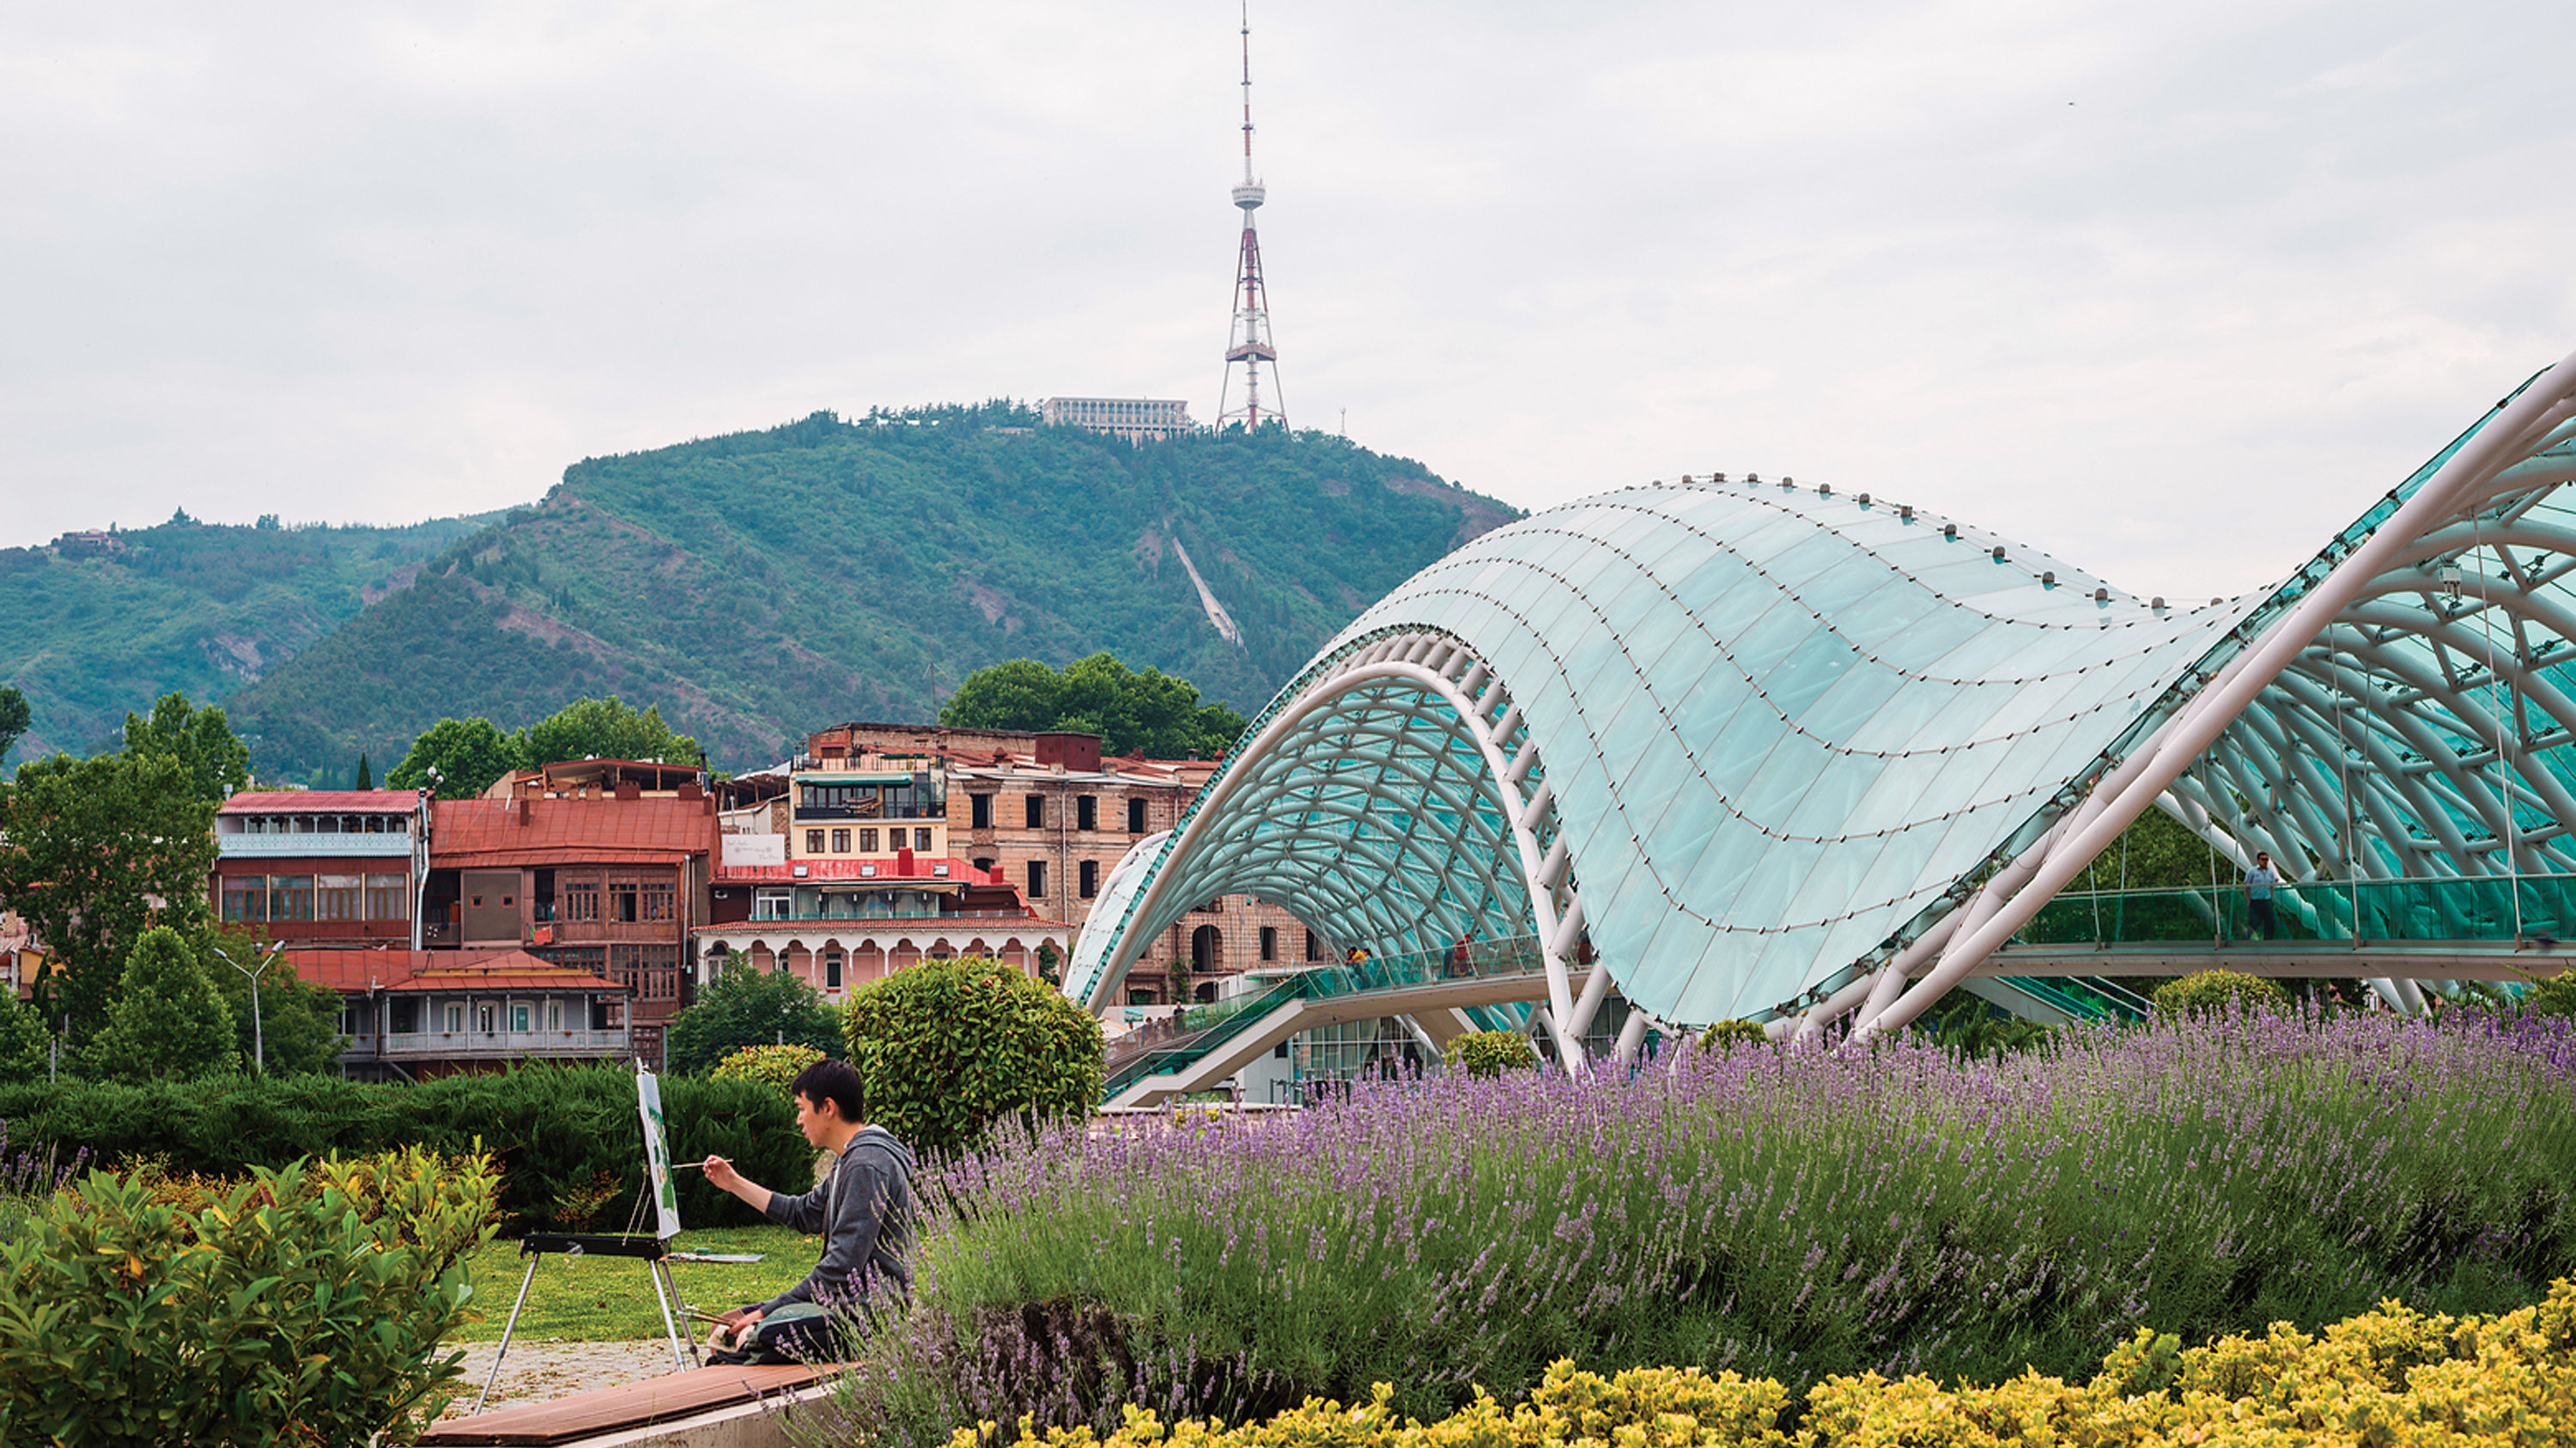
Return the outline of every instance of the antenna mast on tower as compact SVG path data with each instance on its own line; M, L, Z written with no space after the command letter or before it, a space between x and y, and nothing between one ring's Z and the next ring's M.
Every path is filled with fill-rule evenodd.
M1253 172L1248 0L1244 0L1242 15L1244 177L1232 190L1233 203L1243 212L1239 270L1217 424L1219 429L1236 420L1253 429L1269 421L1287 425L1275 365L1276 359L1260 263L1255 214L1266 198L1266 190ZM1229 407L1237 364L1242 364L1242 404ZM1270 399L1265 412L1262 383L1268 370Z

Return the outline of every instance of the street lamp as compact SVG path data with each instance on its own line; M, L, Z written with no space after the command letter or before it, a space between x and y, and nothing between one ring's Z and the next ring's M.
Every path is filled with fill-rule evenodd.
M254 1021L255 1066L259 1074L264 1075L264 1035L259 998L259 976L271 966L286 947L286 943L281 941L270 945L266 956L255 969L242 967L220 946L213 947L228 965L245 975L249 982Z

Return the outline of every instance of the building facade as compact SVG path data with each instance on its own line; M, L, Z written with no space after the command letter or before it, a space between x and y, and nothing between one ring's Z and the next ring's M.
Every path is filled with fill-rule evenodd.
M426 795L412 791L268 791L236 793L218 809L214 825L219 854L210 890L218 920L263 930L269 939L312 948L420 947L418 900L427 869L430 814Z
M1040 402L1043 421L1050 426L1069 426L1116 435L1133 444L1182 436L1200 429L1188 416L1186 401L1130 398L1081 397L1051 397Z
M1096 735L962 729L942 726L853 723L813 735L813 745L940 760L951 851L977 872L1000 872L1037 913L1082 929L1110 871L1136 842L1175 826L1202 784L1221 766L1217 762L1106 756ZM1292 969L1335 954L1330 941L1283 908L1238 893L1199 902L1187 918L1166 928L1148 956L1152 968L1130 973L1122 999L1136 1006L1214 1000L1246 972Z
M538 959L606 979L629 994L633 1049L649 1061L660 1060L664 1026L694 996L688 931L709 920L717 831L716 803L696 769L629 761L585 760L507 776L479 799L435 802L422 937L432 950L523 950Z
M350 1041L337 1062L344 1075L363 1080L414 1080L467 1072L499 1070L530 1061L576 1062L622 1060L635 1052L627 988L583 970L542 960L519 950L474 951L352 950L290 950L287 957L301 980L330 986L342 996L341 1031Z

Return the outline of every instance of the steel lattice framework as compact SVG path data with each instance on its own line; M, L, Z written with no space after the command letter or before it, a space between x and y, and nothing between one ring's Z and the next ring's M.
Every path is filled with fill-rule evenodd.
M1962 979L2148 807L2164 807L2241 865L2265 849L2292 879L2369 881L2576 872L2576 500L2576 357L2533 377L2270 592L2185 610L2141 599L1986 532L1870 498L1750 477L1622 489L1529 517L1460 548L1365 612L1268 705L1176 831L1143 841L1116 867L1075 951L1068 990L1105 1005L1138 949L1206 898L1247 892L1379 953L1435 950L1461 934L1539 937L1552 986L1541 1020L1568 1062L1608 984L1632 1004L1631 1030L1753 1016L1808 1031L1849 1015L1862 1033L1901 1026ZM1574 999L1566 963L1589 949L1605 964ZM2414 985L2390 980L2385 993L2412 1007Z

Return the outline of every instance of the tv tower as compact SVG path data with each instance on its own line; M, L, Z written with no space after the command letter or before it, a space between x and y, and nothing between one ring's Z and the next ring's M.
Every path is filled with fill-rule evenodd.
M1276 372L1276 357L1259 257L1255 212L1264 202L1267 192L1253 172L1248 0L1244 0L1242 13L1244 177L1232 190L1233 202L1243 213L1239 268L1217 427L1239 420L1249 429L1272 421L1287 425ZM1228 407L1237 363L1241 364L1243 391L1241 406ZM1271 399L1265 412L1262 384L1265 367L1269 374Z

